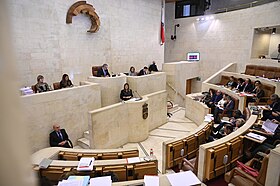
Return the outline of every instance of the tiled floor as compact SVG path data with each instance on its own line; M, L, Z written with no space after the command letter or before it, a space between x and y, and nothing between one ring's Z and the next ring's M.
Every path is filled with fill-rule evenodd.
M149 137L144 141L137 143L129 143L123 146L125 148L133 147L137 147L139 150L139 155L141 156L145 156L149 154L151 147L153 150L154 154L157 158L158 160L158 164L159 172L162 172L162 142L170 140L176 138L176 137L185 136L190 132L191 132L197 128L198 126L193 122L187 118L185 118L185 110L182 108L178 109L180 110L174 111L173 115L166 124L163 125L158 128L151 131Z

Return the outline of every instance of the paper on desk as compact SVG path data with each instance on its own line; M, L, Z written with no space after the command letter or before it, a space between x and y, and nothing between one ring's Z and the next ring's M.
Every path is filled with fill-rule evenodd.
M200 184L202 183L200 181L192 171L187 171L185 172L176 173L172 174L168 174L166 175L168 179L172 186L188 186Z
M159 186L159 177L157 176L149 176L145 175L144 178L144 182L145 184L143 185L148 186Z
M127 163L130 163L128 164L133 163L139 163L140 162L140 158L138 157L135 157L131 158L127 158Z
M267 120L263 123L262 127L265 131L269 132L274 133L276 129L278 126L278 124L276 124L273 122L269 120Z
M111 176L105 176L103 177L98 177L90 179L90 186L111 186L112 184Z
M58 185L59 186L83 186L83 180L63 180L59 182Z
M263 141L267 138L265 137L251 132L245 135L248 135L246 136L259 140L259 141Z
M206 122L210 122L215 119L211 116L207 115L204 117L204 121Z
M77 170L80 171L91 171L93 170L93 166L95 158L94 160L93 156L92 158L81 158L78 165Z

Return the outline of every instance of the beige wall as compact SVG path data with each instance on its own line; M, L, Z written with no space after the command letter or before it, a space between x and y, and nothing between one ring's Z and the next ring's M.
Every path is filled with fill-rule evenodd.
M90 84L92 85L87 85L76 87L58 90L49 92L23 96L22 95L21 99L25 113L25 115L29 120L28 127L29 131L28 136L30 146L32 149L32 153L38 150L49 146L49 134L52 130L52 125L55 123L59 123L61 128L65 128L69 136L75 146L77 139L81 138L84 131L88 130L88 118L87 112L90 110L96 109L101 107L101 100L100 89L99 85L95 84Z
M198 77L200 77L200 64L196 62L192 62L180 61L182 62L164 63L163 66L163 71L166 72L167 76L167 89L169 98L177 103L184 108L185 104L186 86L186 80L188 79L192 79ZM191 91L196 92L196 88Z
M20 86L29 86L36 83L36 78L38 74L43 74L47 82L51 84L60 80L63 73L68 73L75 84L87 79L91 74L91 67L94 65L109 64L110 71L115 73L128 71L130 66L135 66L137 70L151 63L154 59L160 68L163 62L164 54L164 47L160 45L161 0L132 0L128 1L124 0L88 0L87 2L94 6L101 21L100 31L96 33L92 34L86 32L90 26L90 20L82 14L73 18L73 23L68 26L65 22L66 14L69 8L76 0L59 1L55 0L50 0L46 1L42 0L33 1L27 0L12 0L8 2L9 11L11 14L12 33L14 37L13 43L15 47L17 63L17 67L20 73Z
M214 20L199 22L196 21L197 17L174 19L174 4L170 3L166 4L166 33L165 56L165 62L178 61L186 60L186 52L199 51L201 55L200 66L200 72L202 79L202 81L229 63L238 63L238 69L244 69L245 65L250 60L254 29L255 28L277 25L280 25L280 3L279 1L252 8L214 15ZM180 26L177 30L177 41L172 41L169 37L173 34L174 24L180 24Z
M269 48L271 36L271 33L257 33L255 30L255 33L253 37L252 51L251 58L259 58L260 55L268 56L269 52Z
M98 148L102 149L107 148L118 148L123 145L130 142L139 142L145 140L149 134L149 130L156 128L167 122L166 100L167 95L166 91L161 91L151 94L143 96L143 99L138 101L128 101L100 108L89 112L89 118L90 144L90 148ZM142 113L142 107L144 103L148 103L148 118L143 120Z

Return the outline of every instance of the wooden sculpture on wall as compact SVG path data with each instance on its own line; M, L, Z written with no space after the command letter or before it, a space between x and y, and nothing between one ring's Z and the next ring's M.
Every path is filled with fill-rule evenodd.
M75 16L76 16L81 13L89 16L91 21L91 28L86 32L94 33L98 31L100 27L100 20L98 15L96 14L95 9L92 5L86 3L86 1L79 1L75 3L69 8L69 9L67 13L66 22L67 24L71 24L72 22L72 17Z

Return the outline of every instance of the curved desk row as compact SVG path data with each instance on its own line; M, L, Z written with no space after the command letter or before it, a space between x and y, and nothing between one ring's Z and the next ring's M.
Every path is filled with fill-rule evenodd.
M44 169L40 169L38 165L34 165L34 170L38 172L39 176L43 176L47 178L54 183L56 183L60 180L63 175L73 173L76 175L88 175L92 177L104 175L110 172L114 172L120 181L127 181L132 180L143 179L145 175L157 175L158 167L158 162L155 156L151 157L139 158L139 161L135 162L129 162L129 159L102 160L95 160L93 164L94 166L93 171L87 171L85 172L81 171L77 171L77 168L79 161L73 161L53 160L50 164L48 168Z
M168 169L169 169L181 163L184 156L188 159L195 157L200 145L205 143L211 133L212 123L204 122L202 123L195 131L186 136L163 142L162 163L162 170L164 174L167 168Z
M42 160L44 158L53 159L53 160L57 159L68 160L73 160L75 161L80 160L81 157L94 157L94 158L99 160L112 159L121 159L126 158L137 157L139 156L139 152L137 148L119 149L75 149L56 147L50 147L38 151L32 155L33 164L39 164Z
M250 128L254 125L257 119L257 115L251 115L250 117L243 126L234 132L222 138L212 142L204 144L199 146L198 175L199 180L209 180L224 173L225 171L231 169L236 163L236 161L240 159L243 155L243 135L248 132ZM229 159L225 163L225 165L222 163L226 160L224 159Z

